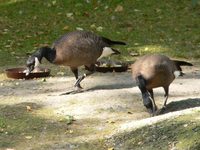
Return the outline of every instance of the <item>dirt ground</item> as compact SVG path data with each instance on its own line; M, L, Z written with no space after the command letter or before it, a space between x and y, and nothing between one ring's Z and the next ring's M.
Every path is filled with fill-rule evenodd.
M131 77L131 71L121 73L97 73L83 80L82 87L84 87L85 91L81 93L68 95L60 95L68 90L72 89L75 79L73 76L61 76L49 77L45 79L23 80L18 80L4 79L0 81L0 104L3 105L20 104L24 103L38 105L42 106L45 109L53 110L53 114L56 116L61 116L70 115L74 117L76 121L71 128L74 130L83 130L86 132L83 136L82 134L72 137L74 141L82 142L111 136L120 131L121 132L129 128L133 128L142 124L148 124L148 121L141 121L144 119L150 117L148 113L142 104L140 91L136 86ZM184 110L188 108L200 107L200 92L199 94L200 84L199 79L200 75L198 67L184 67L185 76L177 78L170 86L170 93L165 114L157 117L153 117L150 119L159 120L164 116L171 115L171 112ZM156 103L160 108L164 101L164 92L162 88L158 88L154 90Z

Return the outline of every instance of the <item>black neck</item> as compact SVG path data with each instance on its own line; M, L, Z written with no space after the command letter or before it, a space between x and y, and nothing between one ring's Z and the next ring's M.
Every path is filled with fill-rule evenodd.
M56 55L56 53L55 49L53 49L49 47L43 47L41 48L37 51L34 53L34 57L35 55L41 63L42 58L45 57L49 62L53 63L55 59Z

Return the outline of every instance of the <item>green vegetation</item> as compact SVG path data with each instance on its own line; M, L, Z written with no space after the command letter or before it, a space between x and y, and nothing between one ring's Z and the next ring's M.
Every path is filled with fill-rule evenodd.
M69 125L74 121L72 116L68 116L64 117L54 116L53 111L46 108L44 110L41 106L34 103L19 103L21 104L9 105L0 105L0 148L10 148L14 147L17 149L27 149L27 143L31 148L36 148L41 145L48 145L48 142L54 143L60 141L58 142L65 141L72 136L72 132L73 132L73 136L77 136L77 134L81 134L77 131L75 132L71 131Z
M111 148L113 144L114 143L119 149L119 147L123 149L130 149L134 148L134 150L143 150L141 149L148 150L156 149L163 150L171 149L184 150L196 150L200 148L199 133L200 135L200 125L199 116L200 112L195 112L194 114L190 115L184 115L179 117L175 119L166 120L162 122L150 126L146 126L142 128L136 130L129 133L118 135L111 140L112 141Z
M152 1L140 0L125 0L127 1L119 0L112 1L112 0L89 1L85 0L78 1L70 0L48 0L44 1L38 0L0 0L0 66L9 65L23 65L27 55L35 50L39 47L46 44L51 45L53 41L65 33L80 28L92 31L96 33L113 39L126 41L129 44L125 47L120 47L122 54L121 59L131 59L128 54L131 52L136 52L142 55L142 54L155 52L164 53L173 57L195 58L199 58L200 37L199 22L200 22L199 11L199 4L196 0L193 6L192 1L181 1L176 0L172 1L164 1L160 2L159 0Z

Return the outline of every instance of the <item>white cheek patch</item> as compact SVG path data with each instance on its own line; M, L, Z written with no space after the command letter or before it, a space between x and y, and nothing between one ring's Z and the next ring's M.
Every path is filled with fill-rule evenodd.
M104 47L101 55L97 60L101 59L101 58L109 56L115 52L109 47Z
M179 71L174 71L174 74L175 78L179 77L181 74L181 72Z
M33 67L37 67L41 64L40 63L37 57L35 57L35 66Z

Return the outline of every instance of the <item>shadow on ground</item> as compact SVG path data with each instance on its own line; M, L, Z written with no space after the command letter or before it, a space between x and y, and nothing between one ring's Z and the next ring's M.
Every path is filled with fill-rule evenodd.
M66 132L70 129L70 125L65 121L67 120L60 121L56 120L56 118L49 119L44 117L40 117L36 112L37 110L42 109L43 106L35 103L30 103L24 102L26 103L21 103L13 105L0 105L0 150L1 148L28 149L34 149L35 146L40 145L46 145L46 143L51 142L53 143L61 141L64 139L69 139L74 136L81 134L85 134L80 132L72 134Z
M118 84L114 83L113 84L101 85L97 85L94 87L88 89L87 91L98 90L105 90L120 89L127 88L131 88L135 86L136 86L136 85L132 83L124 84L116 83Z
M78 120L73 122L69 124L67 120L62 118L54 117L47 118L40 115L36 112L43 108L44 106L33 103L23 102L25 103L21 103L12 105L0 105L0 149L33 149L73 149L82 145L87 148L87 147L91 147L95 148L96 146L90 143L85 142L92 138L92 141L97 139L99 139L95 137L97 132L96 128L100 123L104 122L105 124L106 120L103 121L96 118L84 119ZM32 110L26 109L28 105ZM98 144L100 147L102 146Z
M167 104L165 111L161 114L165 114L171 112L178 111L190 108L199 107L200 105L200 98L196 98L192 99L189 99L177 101L169 102L171 103Z

